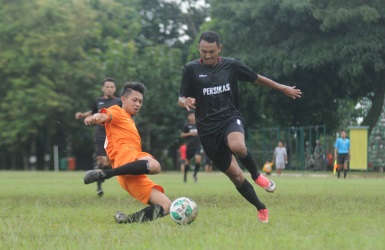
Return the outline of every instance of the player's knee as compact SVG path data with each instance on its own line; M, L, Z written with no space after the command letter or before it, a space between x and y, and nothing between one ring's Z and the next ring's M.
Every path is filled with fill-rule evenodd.
M150 170L150 174L157 174L161 171L161 167L159 162L157 161L151 161L150 163L149 161Z
M245 147L244 143L238 142L234 142L230 144L229 145L229 146L231 150L235 155L239 157L243 157L246 154L247 150L246 145Z

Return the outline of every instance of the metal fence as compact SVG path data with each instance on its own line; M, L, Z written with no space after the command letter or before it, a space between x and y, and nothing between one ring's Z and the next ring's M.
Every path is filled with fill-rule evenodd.
M288 155L288 162L287 169L294 170L305 170L326 171L328 166L327 157L329 147L327 142L326 127L325 125L315 125L317 126L297 127L288 127L284 128L280 127L253 129L249 129L247 135L247 146L253 154L259 166L261 166L267 161L271 161L273 156L274 150L278 146L278 141L282 141L286 148Z

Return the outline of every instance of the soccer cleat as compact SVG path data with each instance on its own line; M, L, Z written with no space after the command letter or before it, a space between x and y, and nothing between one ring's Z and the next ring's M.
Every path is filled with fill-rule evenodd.
M255 181L255 183L263 188L268 192L272 192L271 193L275 191L276 187L275 183L271 180L267 179L266 177L261 174L260 174L258 178Z
M84 176L84 182L85 184L89 184L97 181L101 181L104 180L105 174L101 171L103 170L88 170Z
M102 197L104 194L103 189L102 191L101 189L97 191L97 195L100 197Z
M114 216L113 216L117 223L122 224L120 223L125 223L126 221L125 222L126 218L126 215L119 211L118 210Z
M262 209L258 211L258 220L263 223L268 223L268 210L266 209Z

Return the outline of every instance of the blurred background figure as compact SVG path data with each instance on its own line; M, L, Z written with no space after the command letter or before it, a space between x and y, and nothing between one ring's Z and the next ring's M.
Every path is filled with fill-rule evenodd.
M316 168L316 170L322 171L325 170L325 151L319 140L316 140L316 145L314 151L314 160Z
M112 78L106 78L102 83L102 88L103 96L96 98L93 103L91 110L86 112L77 112L75 115L75 119L87 118L88 117L99 112L100 109L104 108L108 108L115 105L122 105L120 98L114 96L116 89L116 80ZM108 157L104 148L106 134L104 126L98 124L95 127L94 141L95 145L96 165L92 168L97 169L107 169L111 168L111 163ZM102 189L102 181L97 181L97 194L100 198L104 193Z
M281 141L278 142L278 147L275 148L273 157L272 162L274 162L277 172L277 176L280 176L282 172L283 169L285 169L287 162L288 164L287 158L287 154L286 149L287 148L283 147L283 142Z
M185 170L186 158L186 152L187 148L186 144L182 144L179 148L178 152L180 157L179 156L180 160L180 169L183 174Z
M197 174L199 170L201 162L202 156L201 154L202 148L198 135L196 126L195 117L195 113L190 111L187 116L187 122L183 127L181 135L181 137L185 139L185 142L187 147L186 154L186 158L184 172L184 182L187 182L187 174L189 170L189 167L191 159L194 158L195 164L194 172L193 177L195 182L197 182Z

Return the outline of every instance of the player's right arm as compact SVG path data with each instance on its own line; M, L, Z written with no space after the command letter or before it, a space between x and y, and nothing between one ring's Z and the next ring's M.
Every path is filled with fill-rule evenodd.
M191 108L194 109L195 109L195 98L189 97L180 96L178 100L178 102L179 106L185 108L186 108L189 112Z
M106 122L109 118L109 116L107 114L103 113L97 113L90 116L86 117L84 121L85 125L101 124L102 123Z

